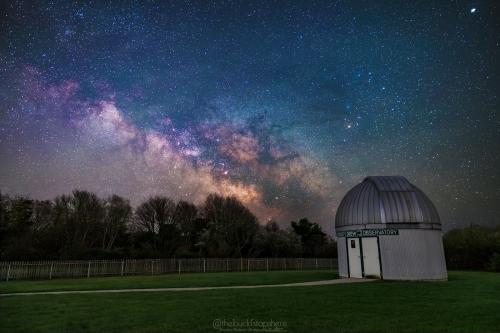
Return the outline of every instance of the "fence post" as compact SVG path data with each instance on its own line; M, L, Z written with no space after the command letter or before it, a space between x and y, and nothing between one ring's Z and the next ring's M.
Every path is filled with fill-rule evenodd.
M318 269L318 259L316 259L315 262L315 267L317 271Z
M87 274L87 278L91 277L90 276L90 267L91 263L89 260L88 265Z
M121 276L125 275L124 274L124 260L122 260L121 265Z
M53 279L52 278L53 266L53 262L51 262L50 270L49 275L49 280Z
M244 258L240 257L240 271L243 271L243 259Z
M179 259L178 274L181 274L181 260Z
M251 259L247 258L247 265L248 273L250 270L250 260Z
M154 275L154 262L155 261L151 260L151 275Z
M286 258L283 259L284 265L284 270L286 271L287 268L286 263Z
M11 264L9 263L7 272L6 281L9 281L11 266Z
M266 270L268 273L269 269L269 260L270 259L266 258Z
M206 258L204 258L203 261L203 272L206 272Z

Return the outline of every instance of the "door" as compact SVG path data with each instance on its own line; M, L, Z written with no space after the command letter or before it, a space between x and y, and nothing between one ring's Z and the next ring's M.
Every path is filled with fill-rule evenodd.
M379 252L378 243L377 237L367 237L362 239L362 249L364 272L364 277L374 277L381 278L380 269Z
M348 252L349 270L349 277L361 278L363 277L361 263L361 258L360 245L359 238L348 238L347 241Z

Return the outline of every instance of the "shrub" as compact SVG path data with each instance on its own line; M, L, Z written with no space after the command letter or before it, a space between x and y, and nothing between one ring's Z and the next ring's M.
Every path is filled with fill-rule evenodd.
M491 257L487 268L492 271L499 272L500 272L500 253L494 253Z

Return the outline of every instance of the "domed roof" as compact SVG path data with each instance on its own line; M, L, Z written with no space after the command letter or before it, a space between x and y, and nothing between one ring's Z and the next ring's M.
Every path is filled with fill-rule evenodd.
M428 197L418 188L402 176L371 176L364 179L362 183L358 184L349 191L342 200L337 210L335 221L336 227L370 224L401 223L427 223L440 224L440 219L437 211L435 207Z

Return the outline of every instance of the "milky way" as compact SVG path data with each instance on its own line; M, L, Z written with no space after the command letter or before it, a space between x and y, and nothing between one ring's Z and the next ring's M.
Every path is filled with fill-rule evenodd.
M331 233L335 210L346 191L368 175L404 175L434 199L446 229L471 223L498 223L500 127L498 112L500 29L495 1L410 4L359 2L282 3L269 1L255 2L123 3L112 5L85 2L12 2L1 11L0 78L0 191L13 195L22 194L45 199L79 188L105 195L116 193L130 199L135 206L147 197L158 194L199 203L211 192L239 197L264 222L272 217L282 223L305 216L320 223Z

